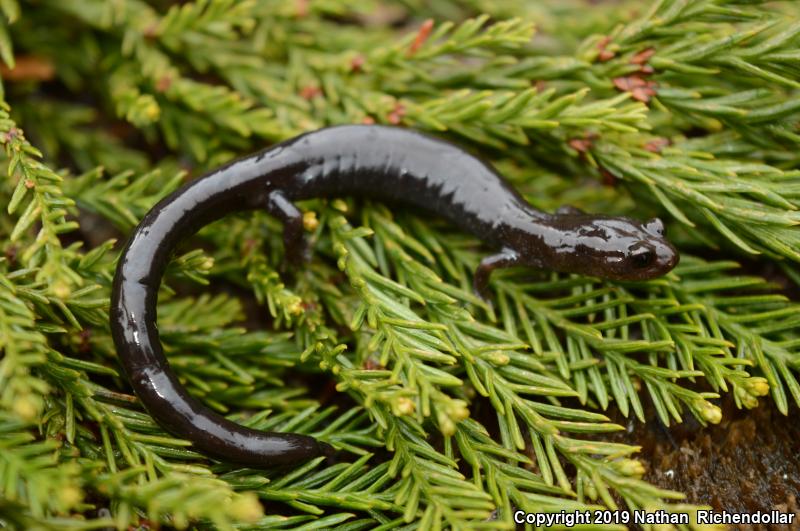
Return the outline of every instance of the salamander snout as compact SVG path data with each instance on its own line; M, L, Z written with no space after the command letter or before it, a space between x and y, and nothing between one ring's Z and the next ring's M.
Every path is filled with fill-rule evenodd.
M631 222L629 233L625 238L619 238L626 246L625 250L619 249L624 253L621 260L614 260L610 277L622 280L644 280L658 277L665 274L674 268L679 260L678 251L664 238L664 227L660 219L655 218L637 227L637 222Z
M624 217L581 214L567 214L556 218L555 225L560 229L551 243L556 250L552 257L550 265L554 268L566 272L579 273L614 280L647 280L664 275L677 265L679 258L678 252L665 237L663 223L657 218L644 222Z

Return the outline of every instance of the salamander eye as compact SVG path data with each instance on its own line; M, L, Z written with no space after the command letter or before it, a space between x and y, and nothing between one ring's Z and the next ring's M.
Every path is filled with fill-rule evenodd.
M652 235L659 236L664 236L664 225L662 221L658 218L653 218L647 222L644 226L645 231Z
M649 267L655 261L655 253L650 249L646 247L640 247L629 250L629 260L632 266L637 269L643 269Z

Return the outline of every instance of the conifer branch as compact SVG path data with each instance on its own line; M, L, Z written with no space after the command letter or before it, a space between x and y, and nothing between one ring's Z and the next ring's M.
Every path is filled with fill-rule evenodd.
M22 527L123 528L150 520L158 526L251 529L394 528L513 529L513 510L552 511L616 507L695 511L679 494L646 483L635 445L607 442L604 434L621 429L603 413L613 407L644 421L644 400L651 400L662 423L679 423L690 413L703 424L721 421L717 397L730 393L739 407L754 408L763 396L786 414L800 404L798 306L757 273L743 275L729 259L744 253L758 266L778 264L789 282L797 282L798 240L798 30L796 4L719 0L656 0L633 16L616 2L587 7L577 2L376 2L376 9L337 0L322 2L201 0L156 8L139 0L49 1L29 7L0 1L0 57L5 65L0 128L7 174L1 185L0 250L0 524ZM249 470L211 461L159 427L129 392L107 326L108 299L119 244L150 208L185 179L267 144L322 125L345 123L386 123L436 132L489 159L536 207L551 211L565 202L598 212L667 217L669 235L681 248L682 264L668 276L651 282L623 283L520 269L495 273L491 305L472 294L472 271L487 251L477 241L437 220L350 199L303 201L306 231L314 250L311 263L287 276L280 224L262 212L232 217L203 229L172 259L159 294L159 332L169 361L192 395L236 422L260 429L310 434L335 446L338 455L286 469ZM45 79L18 68L31 58L50 67ZM722 261L703 261L707 249L718 249Z

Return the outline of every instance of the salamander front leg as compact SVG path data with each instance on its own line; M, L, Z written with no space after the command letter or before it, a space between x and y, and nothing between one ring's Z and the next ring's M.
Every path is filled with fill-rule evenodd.
M269 194L267 209L269 213L282 221L284 225L283 230L283 239L285 255L287 262L292 265L300 265L309 255L308 248L303 235L303 213L280 191L276 190Z
M476 294L484 300L489 300L488 282L491 274L495 269L509 267L516 265L520 263L520 255L515 251L511 249L504 249L500 253L488 256L481 261L475 272L473 285Z

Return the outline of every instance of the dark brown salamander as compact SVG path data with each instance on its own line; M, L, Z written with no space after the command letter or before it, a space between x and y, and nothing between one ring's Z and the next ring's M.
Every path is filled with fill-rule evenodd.
M188 395L164 357L156 325L157 294L163 273L176 244L206 224L235 211L264 208L284 222L284 240L287 259L296 264L302 262L304 250L302 214L292 202L312 197L359 196L414 205L442 216L500 251L482 260L475 274L475 289L485 297L489 275L495 268L523 265L620 280L643 280L663 275L675 266L679 256L663 235L663 226L657 218L643 224L627 218L591 215L567 207L552 215L535 210L500 177L492 167L450 143L409 130L391 127L354 125L328 128L308 133L222 167L182 187L157 204L138 225L123 252L114 279L111 312L113 338L127 376L147 410L169 432L192 441L197 450L222 460L258 467L295 462L331 452L331 446L304 435L260 432L228 421Z

